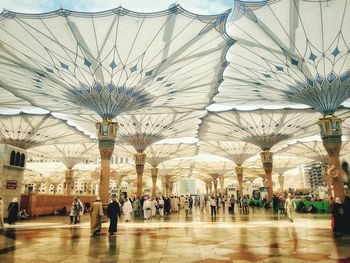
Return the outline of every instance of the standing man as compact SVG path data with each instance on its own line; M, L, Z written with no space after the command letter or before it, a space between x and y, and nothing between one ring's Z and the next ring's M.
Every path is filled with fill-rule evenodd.
M293 197L291 193L290 194L289 192L288 197L285 202L285 207L287 214L288 217L290 222L292 222L294 221L294 217L296 206L295 201L294 203Z
M101 226L102 222L101 218L103 214L103 211L102 204L99 196L95 199L97 200L92 203L90 211L91 223L90 225L91 229L91 235L93 236L101 232Z
M152 205L150 199L149 201L147 197L145 197L145 201L143 203L143 207L144 219L146 219L146 220L150 218L151 216L151 209Z
M278 214L279 205L279 201L280 201L277 195L275 194L274 193L272 201L274 214Z
M231 195L230 200L229 198L230 204L230 210L234 215L234 209L236 200L235 199L234 195Z
M0 230L4 229L4 221L3 217L4 213L4 205L1 195L0 197Z
M217 204L217 200L213 195L210 200L211 214L212 219L214 217L216 217L216 210Z
M121 211L120 206L117 200L116 194L112 194L112 202L108 205L107 210L107 216L109 217L110 221L109 230L109 234L110 236L114 236L117 231L117 227L118 217L120 218L121 214ZM131 204L130 207L131 209Z

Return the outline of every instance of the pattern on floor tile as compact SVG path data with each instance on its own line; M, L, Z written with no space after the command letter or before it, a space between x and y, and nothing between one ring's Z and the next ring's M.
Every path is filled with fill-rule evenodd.
M107 233L108 223L103 223L103 233L95 237L90 237L88 216L83 216L81 224L69 226L67 217L42 217L19 223L13 227L9 227L0 233L0 262L59 262L63 263L104 262L177 262L205 263L238 262L280 262L307 263L314 262L321 263L350 262L350 236L345 236L334 238L330 228L329 215L298 215L295 223L290 223L284 218L279 219L264 210L255 209L253 213L246 215L233 215L220 211L219 216L213 220L209 217L208 212L202 213L197 210L188 218L181 212L164 218L153 219L145 222L139 220L127 223L123 221L119 224L117 236L109 237Z

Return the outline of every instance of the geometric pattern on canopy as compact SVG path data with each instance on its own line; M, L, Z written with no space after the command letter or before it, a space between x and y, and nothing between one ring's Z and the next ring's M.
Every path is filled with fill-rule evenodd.
M200 141L200 153L206 153L218 155L223 157L232 161L237 165L241 165L248 159L252 157L260 152L260 148L256 145L240 141Z
M13 115L0 115L0 142L25 149L45 145L65 143L76 143L89 141L89 137L84 134L72 126L68 125L66 121L61 120L54 117L50 114L32 114L20 113Z
M117 143L127 143L133 146L138 152L142 152L144 150L150 145L158 141L168 138L191 137L198 137L198 127L200 123L200 119L205 115L206 111L192 111L194 112L171 114L173 113L153 114L135 114L131 115L127 114L122 114L113 119L118 123L117 134ZM96 137L96 129L95 124L101 120L98 115L80 115L80 116L72 114L54 114L62 118L67 119L74 123L78 128L83 130L92 137Z
M235 6L232 24L227 29L237 42L230 49L227 57L230 63L224 74L225 81L219 88L219 95L214 98L216 102L235 107L242 105L257 106L255 105L274 106L308 105L324 115L333 114L343 102L350 97L350 52L350 4L349 0L323 1L309 1L281 0L279 1L235 1Z
M329 163L328 154L323 145L322 141L301 142L299 142L301 141L292 144L289 144L275 154L282 155L295 156L300 158L307 158L314 161L319 161L325 163ZM348 140L347 142L343 142L342 145L340 153L341 156L346 155L350 153L350 143Z
M188 176L190 171L190 167L192 160L193 159L170 159L172 160L165 161L158 165L158 170L159 168L158 175L166 177L171 176L179 178L181 177Z
M229 162L195 162L194 164L194 168L195 174L206 175L208 175L216 179L220 176L222 176L233 170L234 168L233 164Z
M146 158L146 162L150 164L151 166L156 167L160 164L166 161L171 159L178 158L191 157L196 155L198 150L198 148L196 144L154 144L150 146L145 150Z
M244 141L258 146L263 150L269 150L274 146L286 140L301 138L318 134L319 130L317 123L320 114L310 109L297 110L287 109L280 109L278 110L263 110L241 111L234 110L218 112L210 112L203 120L199 130L199 135L201 140L232 141Z
M26 14L4 11L0 16L0 68L0 85L17 96L27 100L34 105L51 111L78 114L96 114L104 118L113 118L123 112L145 110L166 111L175 108L180 111L188 111L206 108L216 93L222 79L223 71L227 65L226 56L227 50L234 42L225 32L225 24L229 11L218 15L199 15L186 11L177 4L167 10L153 13L138 13L119 7L108 11L92 13L77 12L62 9L48 13L36 14Z
M7 90L0 87L0 108L1 112L2 110L15 109L24 111L23 110L25 109L32 108L29 102L26 101L19 98L18 98L8 91ZM0 68L1 70L1 66Z
M91 142L89 143L82 143L78 144L74 143L70 144L61 144L47 145L34 148L30 150L30 155L39 156L49 157L51 159L56 160L61 162L65 165L67 169L71 169L77 164L85 160L92 160L96 159L99 154L98 148L96 143Z
M301 165L305 164L310 161L305 157L303 158L302 159L300 155L298 158L292 157L288 158L284 157L282 158L279 156L277 156L275 155L273 166L273 173L277 173L278 175L282 175L287 171L295 168Z
M117 117L116 119L119 125L118 132L118 137L121 142L127 143L133 146L137 152L143 152L147 147L156 142L168 138L191 137L198 137L198 129L200 122L200 118L204 116L205 111L194 111L189 113L167 114L156 114L134 115L128 115L124 114Z

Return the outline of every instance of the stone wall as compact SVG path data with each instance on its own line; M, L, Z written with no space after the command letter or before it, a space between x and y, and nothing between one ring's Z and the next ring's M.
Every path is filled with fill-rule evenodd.
M22 184L24 173L25 165L22 167L14 165L10 165L10 156L12 151L22 154L26 155L26 151L20 148L5 144L0 144L0 195L4 202L4 217L6 218L8 213L7 209L10 202L16 197L20 202Z

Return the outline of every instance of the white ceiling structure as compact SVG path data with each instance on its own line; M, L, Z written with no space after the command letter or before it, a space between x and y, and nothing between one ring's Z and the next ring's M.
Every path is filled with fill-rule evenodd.
M21 148L26 149L39 146L66 143L70 142L81 143L87 142L90 138L83 133L79 131L74 127L70 126L64 120L57 119L50 114L34 114L20 113L13 115L0 115L0 142L3 143L12 145Z
M232 18L227 22L230 10L218 15L196 15L175 4L167 10L153 13L134 12L120 7L107 11L92 13L77 12L63 9L43 14L23 14L5 10L0 17L0 142L31 150L34 155L62 162L66 167L83 166L82 160L99 156L97 144L95 123L105 118L118 122L115 156L131 156L138 151L146 153L149 166L158 167L160 177L167 176L177 180L185 176L208 178L210 174L223 175L234 170L234 165L253 166L247 160L256 157L261 150L272 150L274 155L293 156L325 161L327 156L321 142L306 142L305 138L319 134L318 119L323 116L336 113L343 121L343 135L350 136L350 110L340 106L350 104L350 11L350 1L299 1L295 0L249 1L235 0ZM195 163L195 159L204 154L222 156L227 161ZM279 172L300 163L279 161L275 158L275 171ZM198 144L164 144L161 140L180 140L186 138L199 140ZM128 172L120 170L120 175L134 174L134 170L129 167ZM46 114L21 113L35 110ZM346 155L348 141L342 145ZM255 179L256 174L245 171ZM18 112L7 116L8 111ZM226 110L215 111L223 106Z
M280 107L286 104L293 106L309 106L324 115L333 114L343 102L349 99L350 91L348 87L350 83L350 58L349 54L350 38L349 28L350 24L349 1L345 0L327 1L311 1L282 0L278 1L235 1L235 8L232 21L228 30L237 42L230 48L227 58L230 64L224 75L225 82L220 86L219 95L214 98L216 102L236 107L240 105L255 107L263 105L269 107Z

